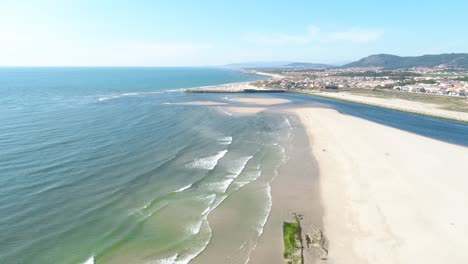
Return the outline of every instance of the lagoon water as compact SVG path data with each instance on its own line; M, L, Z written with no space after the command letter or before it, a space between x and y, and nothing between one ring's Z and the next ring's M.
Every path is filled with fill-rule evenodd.
M238 232L249 232L249 240L244 242L235 259L240 263L245 262L260 236L271 206L269 183L275 178L277 169L287 158L280 142L290 135L291 127L287 116L268 113L246 116L229 115L214 108L175 104L182 102L202 100L227 101L230 95L184 94L178 89L256 80L261 77L223 69L205 68L1 68L0 76L0 263L187 263L201 252L208 244L212 235L207 216L229 195L243 188L248 206L244 207ZM340 111L450 142L466 145L466 137L456 137L468 131L467 125L346 103L294 95L274 95L293 99L292 105L312 102L334 107Z

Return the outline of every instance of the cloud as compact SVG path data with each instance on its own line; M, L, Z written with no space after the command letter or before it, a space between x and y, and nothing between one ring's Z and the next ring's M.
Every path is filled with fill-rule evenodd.
M243 35L242 38L245 41L258 44L278 45L289 44L302 45L314 43L346 42L359 43L368 43L376 41L382 37L384 31L354 28L341 31L324 31L320 28L311 24L303 34L298 34L272 33L268 34L264 33L248 33Z

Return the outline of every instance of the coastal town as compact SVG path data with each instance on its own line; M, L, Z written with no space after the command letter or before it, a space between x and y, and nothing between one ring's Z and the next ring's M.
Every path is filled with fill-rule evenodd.
M457 69L441 66L436 67L417 67L408 69L388 70L378 67L339 68L323 69L261 69L262 74L270 74L274 78L267 80L259 81L251 84L259 88L280 89L288 91L312 91L346 89L353 89L357 88L366 89L372 89L391 90L404 92L466 97L468 94L468 72L462 69Z

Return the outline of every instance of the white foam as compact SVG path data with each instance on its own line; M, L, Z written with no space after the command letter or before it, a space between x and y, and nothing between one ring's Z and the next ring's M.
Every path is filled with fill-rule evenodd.
M286 124L289 129L292 129L292 126L288 118L284 117L285 121Z
M96 100L100 102L114 99L121 98L121 97L134 96L150 94L158 94L168 92L173 92L177 90L166 90L166 91L148 92L139 92L125 93L112 95L99 98Z
M95 263L94 256L92 256L87 260L82 264L94 264Z
M261 172L260 170L256 170L256 171L246 173L244 178L240 181L236 181L235 183L236 189L234 190L237 190L250 183L256 180L261 176Z
M228 196L227 195L224 195L216 197L217 199L214 200L211 206L210 212L217 208Z
M235 179L231 178L228 178L221 181L211 182L206 184L205 186L211 191L219 193L225 193L227 189L233 181Z
M233 116L233 114L229 112L224 110L221 108L219 108L220 111L225 114L229 116Z
M175 254L174 256L167 258L159 260L155 262L150 262L149 264L151 263L152 264L152 263L157 264L155 263L160 264L171 264L175 263L178 257L178 254Z
M268 220L271 210L272 206L272 202L271 187L268 183L266 187L266 192L268 199L266 209L263 215L263 218L257 226L258 237L257 242L248 253L248 256L244 264L247 264L250 260L251 253L254 251L258 244L258 240L259 240L263 233L265 224Z
M175 191L173 191L177 193L182 192L190 188L191 186L192 188L192 184L190 184L188 185L183 187Z
M253 158L253 156L245 156L247 157L243 157L236 159L233 163L233 168L230 168L228 171L231 173L233 174L229 175L230 178L237 178L244 169L247 164L249 160Z
M224 137L217 140L218 143L222 145L230 145L232 142L233 138L229 136L230 137Z
M206 215L207 213L211 211L211 207L210 206L208 207L202 212L202 216Z
M187 264L193 259L197 257L200 253L204 251L210 242L212 235L212 231L210 227L206 217L205 216L202 220L202 227L205 226L209 235L208 238L203 245L199 248L183 257L182 257L179 255L177 259L172 263L174 264Z
M217 153L216 155L208 157L203 158L196 160L188 165L189 167L194 168L209 170L211 170L215 168L218 162L228 151L229 150L225 150Z
M187 226L187 231L192 235L196 235L200 233L203 221L203 217L201 220L194 224Z

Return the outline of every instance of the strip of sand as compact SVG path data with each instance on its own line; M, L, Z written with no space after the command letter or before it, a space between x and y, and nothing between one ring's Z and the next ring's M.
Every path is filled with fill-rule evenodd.
M260 238L256 248L250 257L250 263L284 264L285 262L283 255L284 250L283 235L283 223L293 221L294 213L302 216L301 224L303 234L315 228L322 228L322 210L319 191L317 164L311 155L309 146L308 137L305 130L300 127L296 127L292 138L291 145L286 147L289 159L284 165L279 168L278 175L271 184L272 204L272 208L267 222L264 228L264 232ZM305 264L312 263L309 259L313 257L308 254L307 250L304 250ZM290 118L292 124L296 123Z
M426 115L435 116L443 118L468 122L468 113L464 112L455 111L439 108L438 105L420 102L406 100L394 98L382 98L365 96L352 94L344 92L336 93L331 93L323 92L316 95L336 99L360 103L403 111Z
M467 185L468 148L431 139L361 119L341 114L331 109L310 108L293 110L305 125L311 141L311 151L318 162L321 199L323 203L324 216L323 221L324 231L329 240L328 263L468 263L468 212L466 208L468 201Z
M222 102L208 101L193 101L193 102L175 103L167 103L165 104L178 105L187 105L204 106L223 106L228 104Z
M260 107L226 107L225 109L228 113L233 114L256 114L260 112L264 111L268 108Z
M286 99L276 98L252 98L244 97L241 97L237 98L231 99L236 102L252 104L261 105L273 105L289 103L290 101Z

